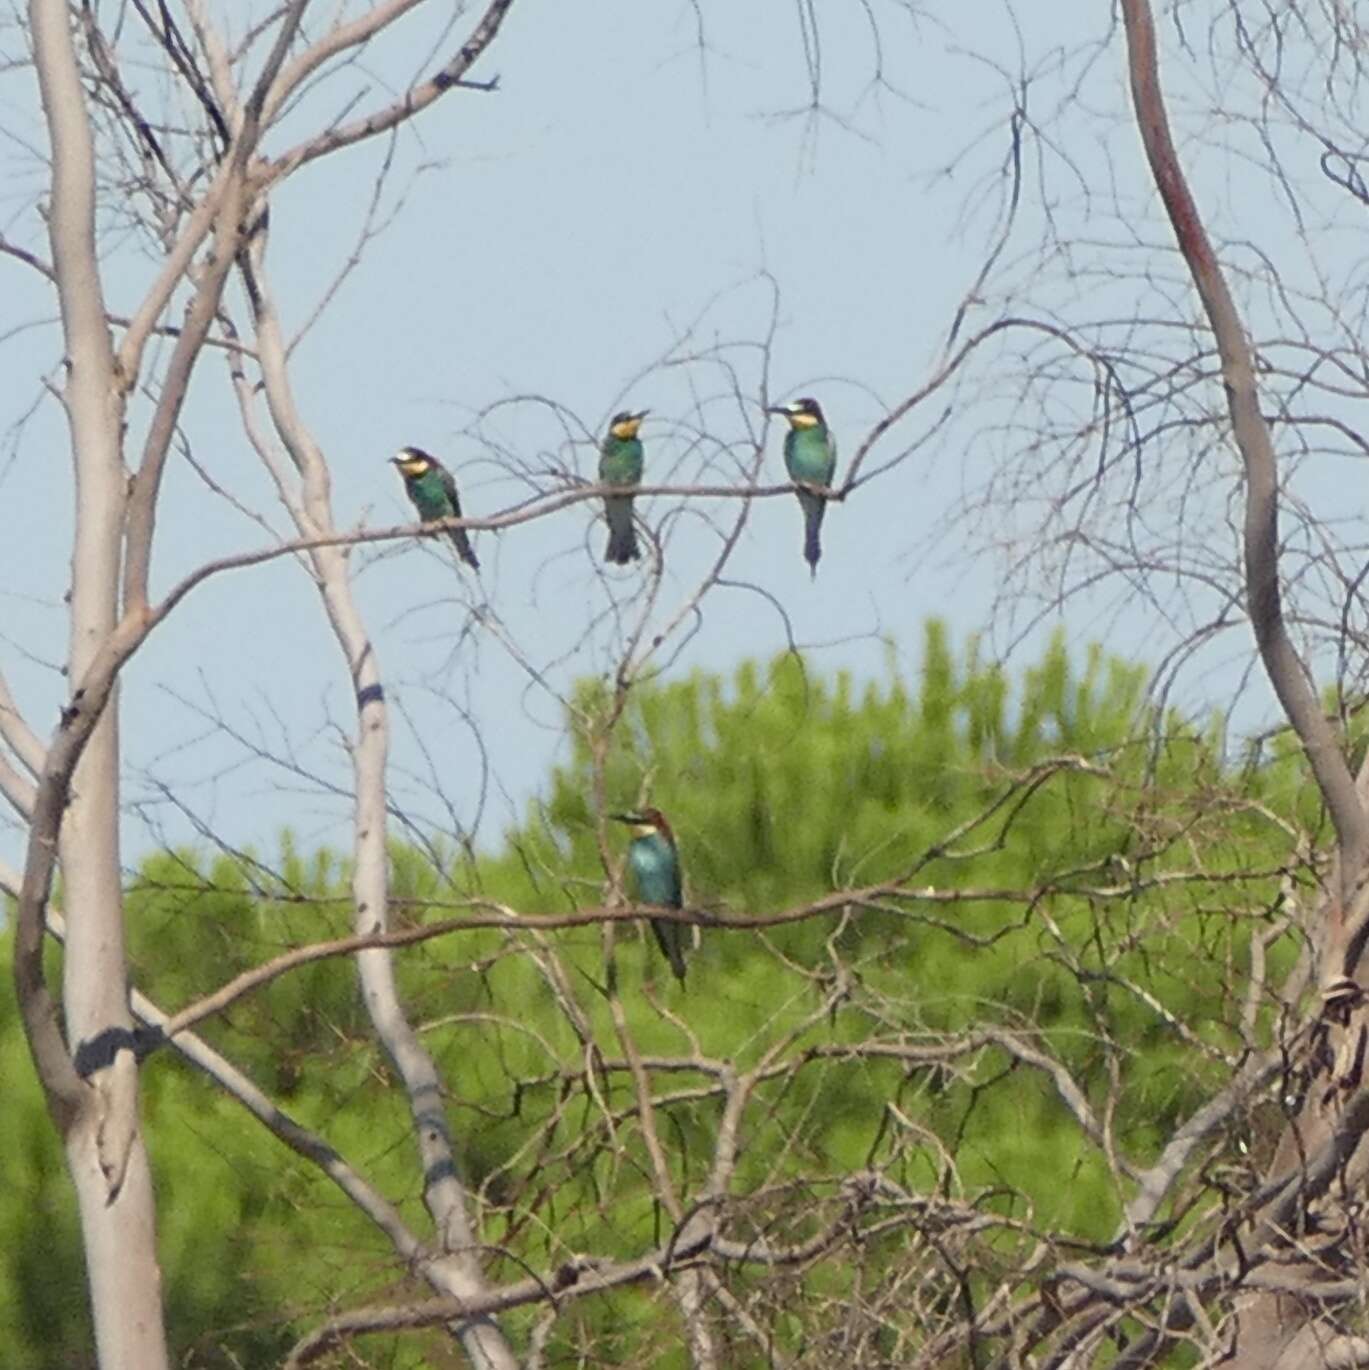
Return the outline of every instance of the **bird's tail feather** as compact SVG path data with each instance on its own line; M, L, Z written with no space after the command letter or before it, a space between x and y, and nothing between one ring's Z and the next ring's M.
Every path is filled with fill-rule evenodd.
M465 562L475 570L479 570L480 564L464 528L454 528L449 531L450 538L461 560Z
M685 982L686 970L683 949L685 929L682 924L661 920L652 920L652 927L659 945L670 965L672 972L681 983Z
M611 499L606 501L606 511L609 527L609 538L605 554L606 562L623 565L639 558L640 553L630 499Z
M634 528L630 525L625 529L611 529L605 555L606 560L610 563L624 565L640 558L640 552Z
M804 513L805 529L804 556L810 567L810 574L815 577L818 562L821 556L820 530L825 512L825 502L822 498L802 491L799 496Z

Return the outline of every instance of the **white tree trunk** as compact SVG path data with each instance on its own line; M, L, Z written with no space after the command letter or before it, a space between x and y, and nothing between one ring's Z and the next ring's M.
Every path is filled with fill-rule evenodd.
M78 1197L99 1359L103 1370L158 1370L167 1364L150 1174L138 1126L137 1084L124 948L119 832L117 692L113 694L77 765L58 843L70 935L64 965L64 1007L69 1047L85 1085L74 1113L63 1114L65 1149ZM52 149L52 194L48 217L60 297L68 370L64 396L72 443L76 513L71 585L69 678L75 688L117 622L125 485L122 457L122 397L106 320L95 247L93 148L64 0L29 0L34 53Z

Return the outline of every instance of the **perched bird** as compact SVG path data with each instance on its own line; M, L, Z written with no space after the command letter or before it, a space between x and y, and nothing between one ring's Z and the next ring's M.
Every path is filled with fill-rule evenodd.
M630 826L634 835L628 850L628 863L631 870L637 897L641 902L679 909L683 906L681 869L673 834L667 821L658 809L647 808L635 813L613 814L612 818ZM677 922L653 919L652 926L656 938L676 977L683 983L686 970L683 950L685 926Z
M601 449L598 478L602 484L635 486L640 483L643 471L643 448L638 432L643 419L650 411L644 410L635 413L623 411L613 416ZM640 557L633 516L633 496L627 495L605 497L605 512L609 527L609 538L604 559L611 564L625 564Z
M785 437L784 454L787 470L792 481L824 486L831 486L836 466L836 443L826 424L821 408L815 399L803 397L784 405L771 407L767 412L783 415L791 425ZM814 577L821 554L820 530L827 502L823 497L801 489L798 496L805 520L804 556Z
M391 460L403 477L406 491L423 523L451 517L460 517L462 512L455 482L451 474L433 457L419 448L406 445ZM479 570L479 563L464 528L450 528L447 532L460 558L474 569Z

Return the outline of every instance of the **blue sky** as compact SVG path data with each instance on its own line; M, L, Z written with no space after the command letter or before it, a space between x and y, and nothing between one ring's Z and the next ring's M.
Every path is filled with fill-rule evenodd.
M1164 247L1134 134L1120 118L1122 55L1117 39L1089 65L1078 48L1106 37L1108 18L1091 6L1040 7L1024 37L995 5L949 7L962 32L914 6L884 5L877 52L858 6L820 30L822 113L813 112L799 8L783 0L693 8L601 0L515 8L476 76L500 78L497 92L454 91L398 136L306 166L274 199L269 267L291 333L309 317L358 243L383 161L377 231L294 355L296 398L330 460L338 522L390 524L410 516L388 457L403 443L428 447L457 471L468 513L494 512L566 470L592 476L596 436L615 408L645 406L648 480L739 482L763 397L819 396L847 459L866 430L935 369L954 315L993 242L1008 146L1009 74L1033 72L1033 109L1064 141L1054 146L1028 137L1023 209L985 298L971 308L966 331L1031 298L1051 218L1094 223L1096 257L1125 240ZM945 615L959 638L982 630L995 651L1064 623L1072 638L1145 654L1182 624L1102 592L1036 622L1004 613L1004 558L975 554L1030 527L1031 471L1016 468L1022 508L1011 497L968 523L957 512L1010 444L1021 396L996 390L992 353L964 389L930 400L875 455L888 459L924 435L927 442L828 516L821 574L809 584L793 499L757 501L726 576L657 656L668 671L715 670L798 643L817 668L879 678L891 642L911 674L924 615ZM357 589L396 708L395 801L418 821L492 842L521 815L564 743L561 696L577 677L613 670L643 572L603 572L603 527L586 505L476 542L485 567L478 585L430 543L357 553ZM304 572L284 560L223 577L197 591L127 670L124 697L130 854L211 828L232 844L268 847L286 823L305 841L341 841L351 704L344 669ZM16 694L44 734L59 708L70 512L65 434L49 398L0 451L0 498L7 512L1 657ZM207 557L259 546L267 536L178 461L169 473L153 572L162 589ZM196 461L235 499L283 531L287 525L239 427L221 362L205 357L184 425ZM354 69L313 93L267 150L334 114L362 86L361 109L432 64L444 15L417 15ZM0 261L6 308L4 424L34 404L60 353L42 285L12 261ZM675 621L717 549L723 507L692 504L666 521L666 568L650 631ZM42 246L34 202L42 176L22 142L7 143L3 233ZM107 257L110 307L130 311L157 264L127 234L110 233ZM1180 699L1194 710L1227 695L1249 645L1241 635L1214 666L1188 676ZM2 120L38 143L27 71L4 76ZM1080 271L1044 302L1062 312L1128 295ZM1239 172L1218 157L1209 186L1217 222L1240 200ZM762 478L782 480L779 425L770 425ZM1202 122L1202 80L1180 74L1198 124ZM657 499L644 512L658 526L671 505Z

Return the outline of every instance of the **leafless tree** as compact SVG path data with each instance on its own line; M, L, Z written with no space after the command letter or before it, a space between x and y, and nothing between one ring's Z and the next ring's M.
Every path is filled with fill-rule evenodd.
M389 719L379 662L353 593L348 562L355 548L412 534L413 528L340 530L331 507L329 467L292 386L288 344L268 265L272 200L291 176L341 150L388 135L455 91L492 88L472 73L498 35L513 0L496 0L453 26L444 60L393 98L359 111L352 93L344 116L265 155L265 137L285 135L305 98L402 24L412 0L336 12L315 30L306 23L307 0L296 0L245 26L224 24L205 5L120 7L114 16L58 0L33 0L27 32L47 132L49 172L42 210L51 249L3 240L0 249L50 287L59 306L64 350L55 382L70 436L75 504L66 697L57 729L44 741L0 682L0 787L25 828L25 869L0 872L16 902L14 975L25 1033L78 1192L100 1364L152 1370L166 1363L151 1177L139 1122L138 1067L142 1052L166 1040L299 1154L322 1169L390 1241L395 1257L444 1301L438 1315L474 1365L513 1365L516 1357L497 1317L503 1309L670 1275L695 1361L716 1365L719 1354L707 1307L727 1298L700 1266L716 1235L709 1205L679 1192L656 1129L650 1081L616 998L614 1027L631 1069L659 1198L679 1231L666 1244L623 1263L573 1257L528 1284L490 1285L483 1241L444 1106L446 1087L397 990L392 955L411 935L391 936L387 860ZM119 713L120 674L156 630L208 579L239 569L294 558L306 570L340 650L357 710L348 732L355 938L305 955L353 953L369 1019L407 1099L431 1232L422 1237L355 1167L279 1108L231 1062L188 1029L214 1008L208 1001L172 1017L130 986L123 925ZM293 537L201 564L159 593L151 570L165 482L190 393L212 361L223 361L243 427L293 525ZM716 520L717 556L680 602L662 609L659 543L636 606L615 606L603 622L619 656L618 711L632 678L676 650L720 576L754 499L794 491L758 483L763 438L724 348L697 347L686 335L680 346L725 379L721 399L745 412L746 438L720 446L701 429L694 443L696 475L684 492L692 501L725 500L735 511ZM113 223L135 234L152 261L135 310L122 317L109 308L99 234ZM519 498L483 526L508 528L604 494L557 471L533 474ZM560 965L522 913L499 912L534 941L577 1029L585 1021ZM65 945L60 1009L43 973L44 944L50 934ZM521 648L488 610L478 620L520 660ZM731 1141L722 1143L715 1187L725 1182ZM345 1318L314 1340L331 1345L348 1327ZM212 1003L229 1004L246 985L229 985ZM610 929L620 907L589 914ZM642 495L683 493L669 484L643 487ZM51 906L60 867L63 912Z
M50 263L26 252L25 260L52 282L60 302L66 355L60 392L70 428L77 507L70 605L70 700L55 735L43 745L11 707L4 712L4 737L31 777L5 769L6 794L28 821L27 860L18 892L15 976L26 1031L79 1196L101 1364L151 1368L166 1364L151 1184L138 1121L137 1072L122 924L119 807L118 672L192 585L184 582L159 601L152 596L150 568L163 476L190 385L211 337L231 345L247 422L299 535L356 693L355 915L363 932L386 927L385 718L378 668L356 609L330 504L327 467L298 410L286 367L286 345L265 266L269 203L276 188L301 166L394 128L456 88L496 37L512 0L493 0L460 37L442 67L389 102L305 138L270 160L260 142L309 80L396 24L410 5L393 3L329 22L317 38L303 37L304 0L295 0L234 48L204 5L187 6L184 31L170 15L135 5L108 34L95 8L37 0L29 7L30 37L51 147ZM366 1002L411 1100L436 1242L427 1253L374 1193L364 1202L441 1294L468 1300L484 1289L432 1061L402 1013L387 954L373 949L357 959ZM112 165L123 173L126 193L142 203L163 253L134 317L121 323L118 345L105 299L96 238L98 176ZM128 73L129 48L157 55L192 111L184 125L141 110ZM45 916L59 860L67 915L63 1002L65 1037L41 968ZM513 1365L507 1342L488 1316L454 1319L454 1331L476 1365ZM225 287L236 271L250 300L251 345L238 349ZM139 452L126 439L128 400L144 386L155 400ZM158 332L175 338L165 363L149 374L148 344ZM241 364L245 352L258 373L269 429ZM185 299L182 321L171 329L164 319L176 299Z
M1369 1364L1361 1317L1365 1025L1362 988L1366 919L1366 772L1356 723L1364 689L1363 519L1335 497L1332 464L1361 459L1364 358L1358 280L1362 262L1362 26L1344 7L1327 5L1165 4L1119 0L1120 23L1063 57L1065 101L1052 106L1034 72L1009 73L1016 168L1033 161L1051 211L1017 264L995 271L981 305L1002 305L1019 350L981 384L982 411L995 424L1015 386L1014 411L986 435L999 456L962 512L1001 558L1011 630L1066 603L1104 602L1171 635L1155 681L1163 698L1180 672L1230 643L1229 677L1276 710L1276 733L1295 740L1327 827L1298 834L1310 886L1289 886L1286 908L1304 948L1295 966L1270 980L1263 955L1251 966L1250 1002L1265 994L1279 1005L1277 1027L1246 1037L1247 1053L1222 1090L1170 1135L1155 1165L1125 1169L1128 1200L1115 1254L1062 1264L1024 1306L1003 1286L996 1316L973 1324L1046 1365L1089 1365L1115 1341L1115 1365L1160 1364L1187 1340L1205 1364L1275 1367ZM1263 1097L1265 1144L1249 1160L1235 1189L1196 1161L1206 1144ZM1124 52L1130 99L1090 150L1074 105L1112 81L1099 59ZM1138 132L1156 199L1122 190ZM1181 1240L1165 1229L1207 1205L1208 1219ZM1006 196L1020 239L1030 192ZM1152 205L1161 205L1172 249L1156 237ZM1225 187L1215 169L1242 167Z
M1089 238L1096 194L1085 185L1083 227L1066 225L1049 178L1073 174L1069 95L1044 119L1029 71L1007 71L988 250L925 375L854 444L833 498L857 502L873 482L896 480L967 411L994 459L963 514L1004 552L1006 607L1039 614L1100 586L1174 626L1158 689L1217 636L1243 629L1324 808L1331 837L1230 788L1166 790L1118 753L997 767L974 816L917 845L894 823L900 869L875 883L835 861L830 893L790 908L652 910L717 934L830 924L821 963L800 966L772 941L776 990L745 1056L729 1059L648 980L640 990L656 1016L649 1044L625 1007L616 950L645 915L627 902L604 810L638 685L670 666L720 593L755 501L794 493L762 477L775 296L764 278L756 338L732 348L688 327L656 369L689 367L700 395L664 480L644 571L629 591L604 578L604 602L551 664L486 604L467 603L467 630L514 658L535 694L571 720L593 759L589 814L605 878L573 891L574 913L546 914L467 893L396 919L385 842L395 827L422 841L395 797L385 676L353 590L354 561L418 530L338 526L326 458L298 393L269 257L273 202L288 179L345 148L387 137L454 93L488 91L487 59L513 0L459 15L439 64L379 105L348 88L341 118L301 132L308 96L401 26L413 0L314 16L293 0L236 35L204 5L101 7L29 0L29 31L48 137L47 252L0 240L58 299L64 344L57 380L76 477L67 679L61 722L44 740L0 683L0 790L25 827L25 868L0 877L17 902L15 980L32 1055L78 1191L101 1365L166 1366L152 1184L138 1116L139 1056L168 1044L340 1189L428 1294L321 1314L288 1363L314 1362L366 1333L444 1327L473 1365L545 1364L553 1335L600 1353L578 1310L627 1286L658 1289L693 1363L1027 1365L1159 1364L1183 1341L1211 1365L1365 1365L1361 1239L1366 1011L1360 982L1369 915L1369 771L1349 741L1365 683L1361 536L1339 537L1280 461L1364 450L1354 416L1367 388L1356 301L1337 297L1329 267L1287 281L1261 247L1213 235L1170 132L1148 0L1119 0L1121 21L1050 68L1069 88L1125 52L1135 126L1179 251ZM356 712L349 722L352 934L276 955L173 1012L129 981L121 906L119 687L122 669L206 581L267 562L303 567L340 651ZM276 977L334 956L353 956L369 1020L405 1100L428 1229L194 1031ZM1340 5L1214 3L1207 14L1215 69L1242 72L1262 94L1243 118L1267 153L1265 191L1303 206L1282 140L1311 146L1339 203L1368 204L1356 125L1365 34ZM395 955L486 929L505 939L479 975L510 959L534 965L563 1030L510 1087L542 1102L521 1146L476 1183L467 1179L436 1041L440 1030L499 1049L531 1032L513 1003L424 1023L398 992ZM165 483L191 387L210 369L230 387L246 435L292 524L289 537L203 563L158 592L151 569ZM1122 1222L1106 1245L1037 1221L1029 1186L977 1182L964 1128L932 1120L947 1081L977 1100L1015 1089L1028 1076L1115 1185ZM919 936L986 952L1004 943L1066 975L1089 1008L1087 1060L1021 1004L983 1005L959 1027L879 980L879 965ZM943 872L1002 848L1028 806L1058 797L1119 824L1128 849L994 886L957 883ZM472 425L506 485L507 504L470 527L514 529L602 496L567 455L593 449L592 425L559 408L562 450L531 455L501 443L494 422L507 400ZM1134 1099L1134 1051L1116 1035L1108 994L1142 1006L1212 1088L1147 1154L1118 1124ZM556 1186L607 1170L605 1207L649 1204L658 1230L627 1253L581 1250L554 1223ZM1189 967L1208 954L1204 919L1227 929L1214 1031L1178 1019L1128 958L1175 945ZM889 1097L862 1164L836 1166L811 1120L780 1128L795 1097L819 1113L852 1075L889 1083ZM109 215L141 236L153 265L127 318L110 311L98 237ZM600 936L605 980L582 985L554 932ZM1290 855L1270 868L1241 847L1232 816L1279 831ZM822 99L818 6L799 6L815 111ZM685 526L711 537L705 559L672 577ZM60 1012L42 971L47 937L65 944ZM1176 51L1191 59L1191 5L1168 9ZM587 659L609 683L587 700L566 683ZM893 941L851 953L851 930L876 919ZM1018 251L1031 204L1042 215L1039 240ZM132 74L150 62L166 85L152 92ZM1247 321L1253 297L1272 324L1266 338Z

